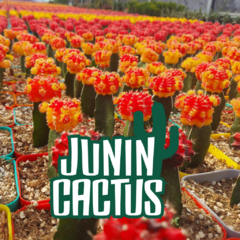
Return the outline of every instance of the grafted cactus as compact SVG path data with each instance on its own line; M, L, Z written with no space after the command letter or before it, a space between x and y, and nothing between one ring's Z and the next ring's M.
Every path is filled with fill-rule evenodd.
M191 163L187 164L187 163L184 164L183 168L184 170L187 166L192 167L196 167L200 165L204 160L206 154L210 145L211 127L213 110L212 106L216 106L220 104L220 98L214 95L210 96L204 95L202 91L198 91L198 96L193 90L185 94L180 95L176 98L175 107L181 109L181 117L180 119L183 124L183 130L185 130L187 135L189 139L193 141L193 150L196 154L191 157Z
M62 90L66 89L66 88L65 84L61 83L59 83L57 79L53 77L49 76L47 77L41 76L37 76L32 79L30 78L28 79L28 83L26 87L26 93L28 94L29 100L34 102L33 117L33 123L34 127L33 138L34 147L41 147L47 145L48 141L48 137L49 129L47 124L46 115L45 113L41 113L39 110L39 105L40 107L41 102L48 101L55 97L61 97L62 95Z
M179 78L174 77L172 74L164 73L163 73L159 75L160 76L149 78L148 80L148 84L150 89L152 89L154 95L153 100L162 104L165 110L166 122L168 122L168 120L173 109L173 95L177 92L183 89L183 81Z
M183 91L186 92L187 92L192 89L196 86L197 80L195 73L196 68L199 64L203 62L203 60L195 57L191 57L189 58L188 58L182 62L181 67L185 69L187 73L187 77L184 80L184 86Z
M94 83L96 79L96 77L101 75L102 73L102 71L96 68L85 68L81 73L77 74L76 78L78 82L79 81L82 82L83 86L83 88L81 94L81 100L82 112L87 115L91 117L95 117L94 116L95 103L96 93L94 89Z
M232 124L230 133L231 131L230 143L229 141L230 146L234 147L238 147L240 131L240 98L236 99L233 99L231 102L232 106L233 104L233 109L235 113L235 119L233 125Z
M114 117L114 113L113 94L117 92L119 87L122 86L122 81L119 75L118 74L114 72L110 73L109 72L105 72L97 76L94 82L94 88L97 94L95 101L95 110L94 114L95 120L95 131L98 131L108 137L112 138L113 133L114 129L114 123L115 121Z
M189 139L188 141L186 134L180 129L179 130L179 139L178 148L175 154L169 158L163 160L163 162L161 176L166 181L165 192L162 196L164 202L170 202L171 206L173 206L176 211L177 215L181 215L182 207L181 189L179 175L179 167L181 167L185 161L189 163L191 161L191 157L195 154L194 153L192 149L192 143ZM167 128L166 137L166 142L164 146L164 148L168 148L171 140L170 137L169 127ZM152 129L149 129L148 132L152 132Z
M123 120L127 120L127 122L125 126L124 133L125 136L134 136L134 113L138 111L142 112L143 114L143 121L145 121L149 120L152 114L152 110L153 102L151 97L149 93L141 91L142 92L135 92L131 91L129 92L123 92L119 97L114 100L114 104L118 104L118 111Z
M63 61L67 66L67 72L65 76L65 82L67 87L66 94L67 96L79 98L81 93L82 88L82 84L81 82L76 80L75 78L77 73L81 72L86 66L90 66L91 63L89 59L88 60L84 54L85 53L81 53L77 54L74 52L70 52L72 53L69 53L63 57Z

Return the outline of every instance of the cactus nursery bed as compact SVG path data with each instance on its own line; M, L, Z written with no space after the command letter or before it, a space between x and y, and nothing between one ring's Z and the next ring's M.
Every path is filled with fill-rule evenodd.
M240 177L238 177L240 168L240 25L215 22L206 22L194 19L167 17L154 17L101 9L89 9L58 4L10 1L1 1L0 7L0 240L226 240L234 236L240 240ZM163 218L134 218L130 215L124 218L54 219L51 215L50 198L51 194L50 183L52 179L58 176L59 157L68 156L71 136L80 135L99 144L104 137L112 138L122 136L132 138L141 131L148 136L154 131L155 125L163 130L165 137L162 147L163 154L175 144L175 152L166 156L162 161L162 168L159 174L166 182L165 191L161 196L165 207ZM173 125L178 126L178 141L172 141ZM154 108L166 121L154 122L155 115ZM234 172L234 177L223 178L225 172ZM136 122L141 116L144 122L140 127ZM215 181L208 181L216 176L221 176ZM174 16L174 10L168 13Z

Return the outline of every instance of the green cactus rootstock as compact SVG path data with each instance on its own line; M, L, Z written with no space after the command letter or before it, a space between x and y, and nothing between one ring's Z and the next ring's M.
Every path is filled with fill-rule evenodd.
M220 100L220 104L218 106L214 107L214 114L213 112L211 127L213 131L217 130L218 127L221 120L221 115L224 108L226 104L226 100L222 91L220 94L216 94L219 96Z
M67 71L65 77L66 92L66 96L71 97L73 98L74 96L74 88L75 78L75 74L73 74Z
M191 158L191 162L189 163L185 162L181 170L185 170L187 166L188 167L193 168L197 167L202 164L207 153L208 149L210 145L211 129L211 125L204 126L200 128L194 125L195 126L189 126L183 125L183 129L188 137L193 143L193 148L192 148L195 153Z
M237 132L238 133L240 134L240 119L239 117L235 117L234 123L232 124L230 132L231 136L230 135L230 140L229 142L231 148L232 144L235 140L234 136Z
M33 116L33 124L34 128L33 135L33 139L34 147L42 147L47 145L48 143L49 128L47 122L46 118L46 114L39 111L39 106L41 102L37 102L39 103L34 103Z
M21 56L21 61L20 59L21 63L21 69L22 73L25 73L26 72L25 63L25 56L23 56L25 55Z
M231 100L237 97L238 93L237 88L237 82L233 79L232 79L230 84L229 91L229 100Z
M230 206L233 207L235 205L239 204L240 202L240 174L237 179L236 183L233 190L230 202Z
M6 70L4 68L0 68L0 93L2 91L3 83L4 70Z
M81 104L82 112L90 117L94 117L95 102L96 94L95 89L94 91L94 86L85 84L83 87L81 95Z
M48 58L54 58L54 52L50 44L48 44L47 50L47 54Z
M114 53L111 55L110 64L110 72L117 72L118 68L119 61L119 57L118 53Z
M75 76L74 81L74 98L80 98L83 86L82 82L77 80Z
M202 82L198 81L195 75L196 74L188 71L187 73L187 77L184 79L184 83L183 92L187 92L192 89L194 89L194 88L198 82L200 82L201 85L201 83ZM199 89L199 86L198 87Z
M177 215L181 215L182 208L182 204L181 197L182 197L181 190L179 175L179 168L175 168L169 163L170 159L167 159L163 161L161 176L166 181L165 192L163 196L162 194L162 198L165 204L168 201L175 210L177 214Z
M114 129L115 120L114 115L114 111L113 96L111 95L106 95L104 96L99 94L96 96L95 103L95 110L94 114L95 122L95 131L97 131L104 134L106 136L112 138L113 133Z
M54 130L50 130L49 132L48 143L48 174L47 172L49 179L51 179L58 176L58 172L57 174L55 167L52 166L52 147L54 146L55 142L56 139L60 137L61 133L59 133Z
M163 98L165 97L159 98L158 96L154 96L153 99L156 102L161 103L164 109L165 114L164 114L166 119L166 123L168 122L170 115L173 109L173 101L172 97Z

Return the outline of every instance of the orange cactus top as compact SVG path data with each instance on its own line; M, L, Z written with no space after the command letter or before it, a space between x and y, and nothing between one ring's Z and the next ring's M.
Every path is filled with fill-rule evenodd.
M133 46L138 40L138 39L135 35L127 34L129 35L124 35L122 39L122 43L129 46Z
M180 50L171 50L170 48L170 50L163 52L164 60L165 63L168 64L177 64L179 61L180 57L182 57L182 54L178 51Z
M36 60L41 58L46 60L47 59L47 55L42 53L37 53L30 56L27 56L25 59L25 66L26 68L30 68L34 67Z
M111 95L117 92L119 87L123 86L122 85L122 81L120 77L117 73L113 72L104 72L102 73L97 75L95 80L94 83L94 87L97 94L105 96L106 95Z
M55 61L51 58L46 59L40 58L36 60L35 63L34 67L31 70L31 74L35 75L48 76L50 76L49 75L54 77L60 74L61 73L61 69L55 65Z
M166 68L163 63L159 62L154 62L147 64L146 68L151 74L158 75L163 72L166 71Z
M240 62L236 61L232 64L231 69L233 74L240 74Z
M217 59L214 63L215 64L218 66L219 66L226 70L229 70L231 66L231 63L229 59L227 58L221 58Z
M21 33L15 37L20 41L26 41L32 44L33 44L39 41L39 39L34 36L34 35L26 33Z
M138 58L135 56L130 54L126 54L120 57L119 66L119 70L124 73L125 73L125 72L129 67L133 67L137 66L138 62Z
M203 60L196 57L190 57L186 59L182 62L181 67L185 69L186 71L191 72L195 72L196 68L199 64L203 62Z
M85 43L82 43L81 47L83 52L87 55L92 55L95 51L94 44L87 42L83 42Z
M119 49L119 55L120 57L126 54L128 54L135 55L136 53L136 51L133 47L129 46L120 46Z
M227 74L226 70L222 70L214 67L211 67L202 73L201 78L202 82L201 86L207 91L213 93L221 93L223 90L224 89L228 87L230 83L228 74Z
M122 119L132 121L134 121L134 117L133 113L138 112L136 111L141 111L143 114L144 121L145 121L149 120L152 114L152 110L153 102L151 95L147 92L143 91L137 92L129 91L131 92L122 93L119 97L114 100L114 104L118 104L117 108L120 115Z
M210 96L210 97L207 95L203 95L203 91L198 91L198 95L192 90L186 94L182 94L177 97L175 101L175 107L179 109L181 109L181 115L180 119L183 124L186 125L192 126L196 126L200 128L204 126L210 125L212 121L212 115L214 110L211 106L218 106L220 103L220 98L214 95Z
M177 80L177 78L181 80L181 81L185 81L183 80L185 79L187 75L186 75L185 71L179 68L180 69L166 69L165 74L172 76L176 79L174 80Z
M46 111L47 121L48 125L51 130L55 130L57 132L70 131L76 127L82 120L82 117L80 101L76 99L63 99L55 98L51 100L49 104L45 102L42 103L39 108L40 112L45 113Z
M17 37L18 32L11 29L4 29L4 36L9 39L11 40L15 39L16 35Z
M10 45L10 40L9 39L4 37L5 36L0 35L0 44L2 44L7 47L11 46Z
M146 85L147 81L150 76L150 75L147 69L146 68L130 67L125 72L125 76L123 76L123 82L125 82L127 86L131 87L132 88L139 88Z
M19 42L15 42L12 47L13 51L21 56L24 56L24 50L26 47L26 46L30 44L29 42L25 41L17 41Z
M159 56L156 52L149 48L145 48L141 56L141 62L146 63L150 63L158 61L159 57Z
M233 99L231 102L231 103L233 107L233 109L236 115L236 117L240 118L240 98L236 98L238 99Z
M204 51L201 52L196 55L196 57L203 60L204 61L208 62L212 62L213 61L213 57L214 55L212 53Z
M91 63L90 60L85 57L84 53L80 53L78 54L74 52L68 54L63 57L63 62L67 64L67 69L70 73L75 74L76 74L82 71L86 66L90 66Z
M77 74L76 78L77 80L82 82L82 83L87 85L91 85L93 86L97 76L100 76L102 73L102 71L96 68L92 67L93 68L86 68L81 72Z
M75 48L79 49L81 47L82 43L86 42L85 41L84 38L83 38L79 36L75 36L71 38L70 41L72 47Z
M37 102L43 102L43 101L47 102L52 99L52 98L57 97L61 98L61 90L65 90L66 88L65 84L63 83L59 83L57 79L53 77L49 76L46 77L42 76L37 76L32 79L30 78L29 77L28 82L26 88L26 92L28 95L30 101Z
M95 59L96 64L101 68L105 68L110 66L110 61L112 53L111 51L101 50L103 51L98 51L94 53L93 54L93 55Z
M66 45L66 41L59 37L54 37L50 39L49 42L49 43L54 51L56 51L58 49L64 48Z

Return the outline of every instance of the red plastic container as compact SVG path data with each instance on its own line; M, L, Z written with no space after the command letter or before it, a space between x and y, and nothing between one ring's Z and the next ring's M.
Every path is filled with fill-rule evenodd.
M18 165L19 167L19 162L26 162L27 160L32 161L36 161L38 157L42 157L43 156L48 155L48 153L39 153L41 154L37 154L27 155L23 156L17 159L16 164L17 169L18 183L19 189L20 201L20 205L21 207L25 207L25 206L29 205L35 201L28 201L24 199L23 198L21 194L21 187L20 180L19 169ZM39 205L40 204L47 203L51 200L49 199L45 199L47 200L43 200L37 201Z
M50 204L48 203L44 203L40 204L36 207L38 210L42 210L42 209L46 210L50 210ZM14 240L14 233L15 235L14 228L14 224L12 219L12 232L13 240ZM23 211L27 208L25 207L24 207L20 209L15 212L16 213Z
M209 213L207 209L204 209L206 208L192 196L189 192L190 191L188 191L183 187L182 186L182 191L186 192L196 204L199 208L204 210L207 214L209 214L212 218L221 228L223 233L223 237L222 240L225 240L227 236L227 233L223 226Z
M10 82L3 82L3 85L7 85L12 86L12 90L7 90L5 91L11 92L15 92L15 88L14 83Z
M225 239L228 240L240 240L240 238L227 238L229 239Z

